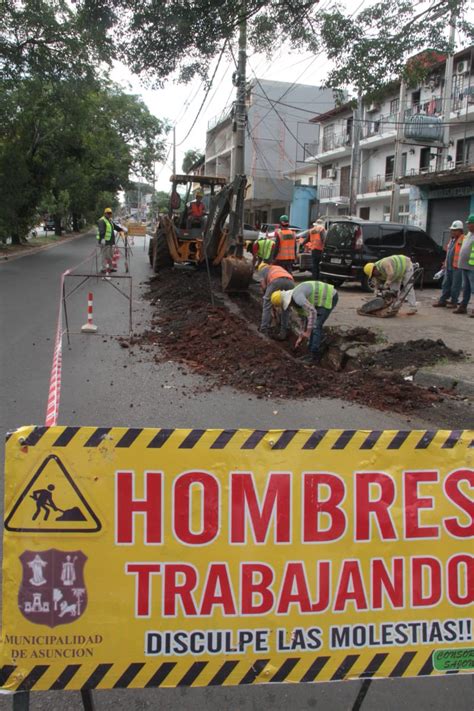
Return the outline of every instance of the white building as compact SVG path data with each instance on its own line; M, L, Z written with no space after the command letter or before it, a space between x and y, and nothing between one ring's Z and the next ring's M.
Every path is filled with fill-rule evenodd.
M474 211L474 84L473 47L455 54L452 84L452 111L443 120L449 127L449 143L447 159L442 164L437 156L441 145L438 141L420 143L404 136L401 143L402 161L400 175L394 176L395 144L399 114L399 85L393 84L378 103L366 103L363 108L360 145L361 149L357 196L357 215L365 219L380 221L389 219L392 188L395 179L400 185L400 203L399 220L425 228L440 243L444 241L453 219L465 220L468 213ZM316 180L318 187L319 212L327 216L348 214L354 121L352 106L349 102L312 119L320 128L320 140L314 153L298 171L297 180L310 186ZM444 86L445 60L440 54L431 69L430 75L422 85L407 89L403 118L404 127L415 121L434 121L443 115L443 105L446 95Z
M245 167L248 180L248 187L245 200L245 221L253 224L277 221L282 212L287 212L292 198L293 176L289 177L304 160L306 145L314 145L318 138L319 126L309 121L312 111L325 112L334 105L333 91L313 86L255 79L248 83L247 104L247 125L245 155ZM205 162L205 174L230 178L233 173L233 134L235 126L232 105L209 122L206 139Z

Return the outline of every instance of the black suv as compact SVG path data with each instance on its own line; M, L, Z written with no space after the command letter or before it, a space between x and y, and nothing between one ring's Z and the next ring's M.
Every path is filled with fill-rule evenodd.
M339 287L345 281L359 281L364 289L368 288L367 278L363 271L365 264L396 254L405 254L424 268L424 281L429 283L440 268L445 256L444 250L424 231L416 226L399 223L367 221L356 218L330 220L320 267L321 278Z

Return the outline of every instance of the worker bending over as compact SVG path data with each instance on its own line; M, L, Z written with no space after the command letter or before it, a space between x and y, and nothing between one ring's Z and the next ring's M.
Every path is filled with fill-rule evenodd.
M298 335L297 345L304 338L309 338L309 354L303 358L304 362L318 365L321 358L320 348L322 340L322 330L325 322L338 301L338 295L334 286L320 281L307 281L301 283L290 291L275 291L271 297L271 302L276 308L280 308L283 312L287 311L290 305L292 306L302 321L301 329Z
M278 290L283 291L294 289L295 284L292 275L283 268L277 265L268 265L263 262L259 265L258 270L262 277L260 283L263 294L263 305L260 332L268 334L271 325L272 305L271 298L273 293ZM289 313L286 311L282 311L280 321L280 330L277 336L277 340L285 340L287 335Z
M367 263L364 267L364 273L374 284L376 288L383 290L392 292L397 296L406 286L413 276L414 272L413 264L410 258L404 255L394 255L381 259L374 263ZM405 297L409 305L408 315L417 313L416 298L414 284Z
M274 236L275 242L272 253L272 262L277 265L282 267L291 273L296 257L296 239L295 232L289 228L289 219L287 215L280 216L280 226L275 231Z

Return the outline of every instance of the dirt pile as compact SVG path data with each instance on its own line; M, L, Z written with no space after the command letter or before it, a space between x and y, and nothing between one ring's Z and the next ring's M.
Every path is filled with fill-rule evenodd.
M464 356L463 351L454 351L448 347L442 340L419 339L402 343L396 343L380 351L367 355L363 360L365 367L371 367L375 366L387 368L395 370L416 369L425 366L433 365L443 359L454 360L461 360Z
M225 306L217 278L212 280L216 303L211 306L208 279L205 272L187 272L183 270L169 270L151 279L148 296L154 309L151 329L136 337L129 345L151 352L157 362L172 359L209 378L217 385L226 385L261 397L276 398L332 397L353 401L380 409L401 412L420 410L444 399L444 394L415 386L396 373L387 371L391 357L394 363L397 359L395 346L385 350L369 365L352 369L349 359L348 369L337 372L326 368L303 364L291 354L291 344L280 344L256 332L260 312L249 302L244 304L245 318L235 305L231 311ZM369 337L362 328L355 334L355 342L375 339L372 333Z

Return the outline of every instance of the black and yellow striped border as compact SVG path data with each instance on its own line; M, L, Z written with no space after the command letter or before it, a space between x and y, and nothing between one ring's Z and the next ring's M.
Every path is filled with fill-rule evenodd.
M211 450L223 450L230 445L240 450L255 450L261 447L271 450L282 451L290 446L303 450L327 450L341 451L347 449L366 451L374 449L392 451L408 448L416 450L436 449L451 450L462 444L470 448L474 448L474 432L470 430L391 430L291 429L280 430L210 429L168 429L109 427L37 427L24 428L7 434L7 441L14 436L19 437L19 443L25 447L34 447L40 444L53 448L64 449L71 444L85 448L96 448L107 442L112 448L127 449L138 447L151 450L172 447L176 449L191 450L198 445Z
M321 681L338 681L360 679L429 676L433 673L432 655L434 650L419 652L397 650L389 653L372 653L320 656L312 658L293 656L276 662L266 658L257 658L252 661L229 659L225 661L163 662L137 662L124 666L119 663L101 663L91 669L91 664L70 664L63 667L46 665L36 665L27 670L11 665L0 667L0 687L10 691L82 689L89 690L104 688L110 689L203 686L234 686L258 683L309 683ZM328 673L328 666L335 670Z

